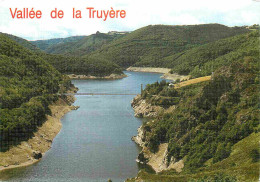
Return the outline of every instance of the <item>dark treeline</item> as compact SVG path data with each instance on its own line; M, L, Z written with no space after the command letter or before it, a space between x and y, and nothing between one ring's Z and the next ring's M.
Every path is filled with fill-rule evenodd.
M43 56L45 60L49 62L51 64L60 72L64 74L75 74L82 75L103 76L107 76L113 73L118 74L122 74L122 68L116 64L103 59L96 58L96 59L88 57L83 58L79 57L71 56L58 55L48 54L44 54Z

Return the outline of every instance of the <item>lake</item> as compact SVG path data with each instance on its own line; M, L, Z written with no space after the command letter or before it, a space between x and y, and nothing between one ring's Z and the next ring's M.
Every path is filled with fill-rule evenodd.
M135 160L140 149L130 138L137 134L137 129L142 123L141 119L134 117L134 112L130 105L131 101L135 95L77 95L75 105L81 108L67 113L62 119L62 128L59 134L55 138L53 142L52 147L44 156L41 161L33 165L27 167L5 171L1 175L9 178L9 181L45 181L50 182L61 181L105 182L110 178L114 182L121 182L128 178L137 176L138 170L138 166ZM159 74L151 73L131 72L125 71L128 77L118 80L72 80L73 84L80 89L77 93L98 93L121 94L138 94L141 90L141 84L145 85L151 83L162 80Z

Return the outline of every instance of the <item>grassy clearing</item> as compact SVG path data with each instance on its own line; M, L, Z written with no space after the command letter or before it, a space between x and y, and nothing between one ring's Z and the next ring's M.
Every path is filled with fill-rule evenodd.
M199 83L202 82L211 80L211 76L203 76L205 77L201 77L193 79L192 79L185 81L175 84L175 88L179 88L193 84Z

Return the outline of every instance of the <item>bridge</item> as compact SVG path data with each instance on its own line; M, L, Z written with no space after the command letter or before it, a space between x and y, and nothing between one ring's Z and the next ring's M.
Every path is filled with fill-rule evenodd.
M66 94L62 94L65 95L137 95L137 93L64 93Z

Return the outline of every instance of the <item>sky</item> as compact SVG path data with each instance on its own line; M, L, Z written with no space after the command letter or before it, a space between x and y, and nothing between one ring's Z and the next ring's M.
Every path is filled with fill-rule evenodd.
M79 35L89 35L99 31L105 33L111 31L133 31L144 26L157 24L174 25L181 25L215 23L223 24L229 26L239 26L256 24L260 24L260 0L158 0L83 0L0 0L0 32L8 33L30 40L38 40L54 38L61 38ZM111 10L112 7L115 10L126 10L126 17L114 19L109 18L105 21L99 18L89 19L88 14L87 7L93 7L97 10ZM13 19L9 8L20 10L27 8L42 11L42 19ZM56 8L64 11L64 17L61 19L51 19L50 12ZM72 9L82 10L82 19L72 19Z

